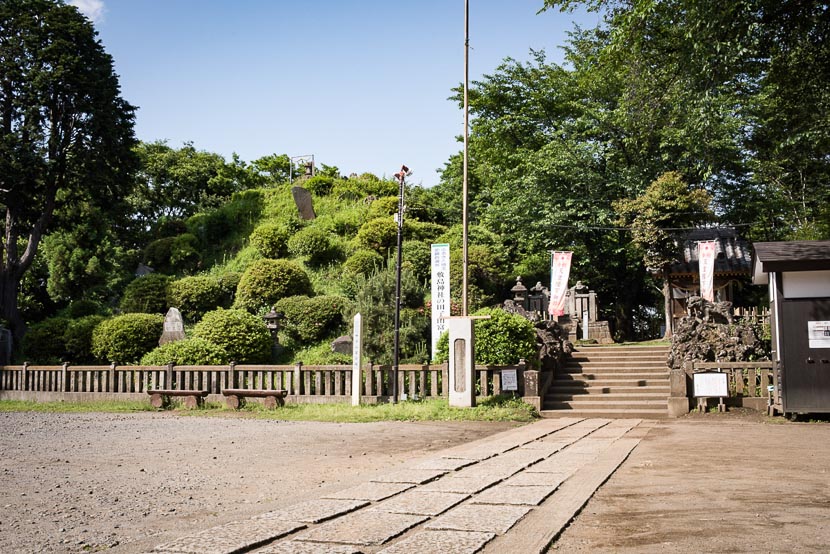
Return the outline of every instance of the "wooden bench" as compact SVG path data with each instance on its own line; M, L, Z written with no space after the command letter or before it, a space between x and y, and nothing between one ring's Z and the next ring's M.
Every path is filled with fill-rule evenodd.
M269 409L274 409L278 406L284 406L284 399L287 395L287 391L283 390L247 389L223 389L222 393L226 398L226 403L229 408L233 409L237 409L244 405L244 397L264 398L265 407Z
M146 391L150 396L151 405L158 409L168 407L171 397L183 397L185 406L190 409L201 407L204 403L204 398L208 395L208 391L204 390L185 390L163 389L156 389Z

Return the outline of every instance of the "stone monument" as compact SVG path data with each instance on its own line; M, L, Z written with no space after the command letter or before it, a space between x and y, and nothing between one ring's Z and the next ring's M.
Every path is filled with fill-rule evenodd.
M170 342L181 340L186 338L182 316L177 308L171 307L165 316L163 329L163 333L159 340L159 345L163 345Z
M313 207L312 196L310 192L302 187L298 186L292 186L291 191L292 195L299 212L301 218L305 220L312 220L316 218L316 215Z

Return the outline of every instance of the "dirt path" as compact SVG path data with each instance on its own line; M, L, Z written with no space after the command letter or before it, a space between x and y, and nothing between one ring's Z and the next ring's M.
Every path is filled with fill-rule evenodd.
M830 547L830 423L771 423L763 416L752 413L708 414L658 424L588 503L580 514L553 545L550 552L623 553L758 552L826 553Z
M126 553L144 552L169 539L229 521L245 518L355 484L398 464L412 456L466 442L515 426L507 423L456 422L339 424L204 417L180 417L167 413L115 414L70 414L0 413L0 552L43 552L68 553L98 551Z

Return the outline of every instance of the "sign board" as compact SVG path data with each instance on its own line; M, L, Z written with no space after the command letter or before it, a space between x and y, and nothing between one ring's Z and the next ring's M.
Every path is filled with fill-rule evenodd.
M448 328L445 318L450 316L450 249L449 244L431 244L431 301L432 333L431 356L435 355L437 344L441 334Z
M727 373L711 372L706 372L702 373L693 373L693 394L695 398L708 397L725 397L729 396L728 391Z
M830 348L830 321L808 321L808 330L809 348Z
M517 372L515 369L511 370L504 369L506 370L501 370L501 389L504 391L518 391L518 386Z

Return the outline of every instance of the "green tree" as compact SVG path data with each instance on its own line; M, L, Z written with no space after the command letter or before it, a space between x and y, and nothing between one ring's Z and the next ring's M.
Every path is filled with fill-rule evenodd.
M663 175L652 183L642 196L629 200L620 200L614 204L621 216L621 223L631 225L632 241L643 253L643 261L648 268L660 271L664 280L663 292L666 327L665 337L670 338L672 334L671 323L671 285L669 281L670 266L680 253L679 245L687 228L714 220L715 216L710 207L712 199L708 192L702 189L689 188L678 173L671 172Z
M83 198L93 197L101 202L122 195L130 184L129 174L132 168L134 108L121 98L112 59L104 50L91 23L74 8L54 0L10 0L0 3L0 194L0 203L5 212L4 234L0 250L0 317L9 321L17 339L24 333L24 324L18 310L17 296L21 280L31 265L56 210Z

